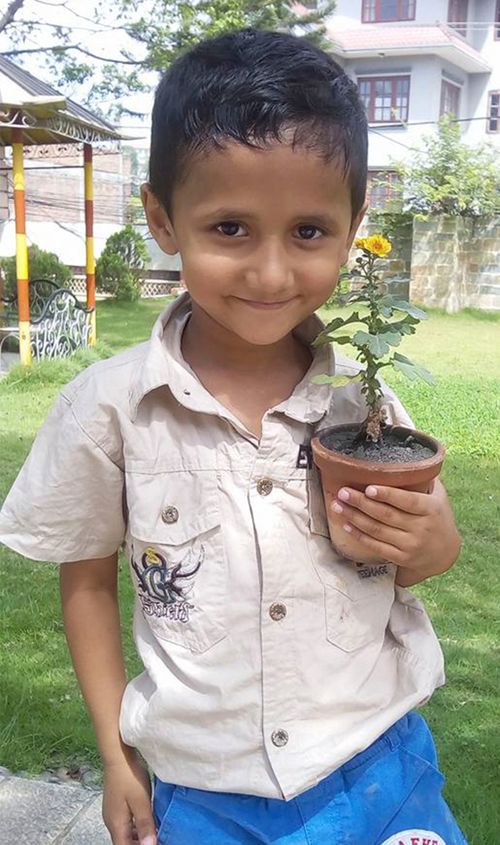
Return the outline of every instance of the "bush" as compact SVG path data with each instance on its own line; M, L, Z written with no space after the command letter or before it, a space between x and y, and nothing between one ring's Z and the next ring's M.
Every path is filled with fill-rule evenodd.
M136 301L140 296L140 280L141 272L148 264L148 252L141 235L129 224L107 239L105 247L96 264L96 284L97 290L113 295L117 300L126 301Z
M28 264L30 280L41 279L48 279L54 281L61 287L67 287L72 278L72 270L66 265L53 253L43 250L34 244L28 248ZM16 263L16 255L0 259L0 266L4 274L4 297L9 298L15 295L17 288Z
M393 164L399 178L390 184L393 197L383 211L390 214L401 212L407 217L412 215L421 218L436 214L444 214L468 217L496 214L500 211L500 171L497 152L490 146L482 144L473 146L464 142L461 137L460 125L452 115L444 115L439 121L438 132L423 138L421 147L406 161ZM378 184L386 184L383 179ZM372 213L370 219L375 219Z
M121 256L111 252L107 252L103 251L96 265L96 286L99 291L111 294L119 301L137 301L140 296L140 289L138 281Z

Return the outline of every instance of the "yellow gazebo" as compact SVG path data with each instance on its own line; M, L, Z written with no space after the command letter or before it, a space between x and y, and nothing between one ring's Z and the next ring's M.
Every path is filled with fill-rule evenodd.
M16 243L17 299L18 304L20 357L22 365L29 365L31 361L29 281L26 229L24 161L24 145L83 144L83 157L85 209L86 273L86 296L87 308L92 309L89 315L90 322L89 342L92 346L96 340L95 293L95 267L93 237L93 144L120 140L123 136L110 124L85 108L62 96L48 85L3 57L0 57L0 146L12 146Z

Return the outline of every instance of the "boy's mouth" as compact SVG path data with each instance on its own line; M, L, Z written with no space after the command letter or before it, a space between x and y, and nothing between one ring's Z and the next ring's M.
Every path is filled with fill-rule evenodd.
M270 302L260 301L254 301L236 297L240 301L251 307L262 310L276 310L292 302L293 298L290 298L286 300Z

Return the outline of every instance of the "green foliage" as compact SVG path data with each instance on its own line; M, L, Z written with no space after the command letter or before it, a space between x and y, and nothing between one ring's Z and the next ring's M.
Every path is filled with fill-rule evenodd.
M67 383L92 363L110 357L114 352L104 341L98 341L95 347L76 350L73 354L65 358L53 359L43 359L39 361L33 361L29 367L18 364L12 366L2 380L2 389L7 392L12 391L17 393L62 386Z
M335 0L318 0L317 8L300 12L294 2L279 0L162 0L116 0L99 6L96 31L110 35L107 53L96 66L90 67L88 57L95 58L95 50L90 39L85 40L80 17L75 11L74 20L64 27L49 26L42 6L39 20L34 20L25 0L11 4L0 22L0 36L5 33L6 42L3 54L17 61L18 50L21 61L26 41L40 46L30 51L31 59L37 51L56 84L68 89L74 97L74 85L92 81L92 87L88 86L87 104L97 110L104 99L112 102L116 114L126 112L119 101L125 94L150 90L147 71L162 73L178 55L201 39L247 27L285 31L305 35L316 43L325 43L323 21L335 10ZM66 13L72 14L69 6Z
M390 198L386 203L382 209L370 209L368 213L370 223L386 238L393 242L401 242L412 237L414 214L409 211L401 211L401 200L396 198ZM391 190L394 191L394 182L386 183L382 177L381 179L374 180L376 185L390 185Z
M162 0L155 3L157 16L143 15L135 20L128 31L147 48L146 64L149 69L161 71L166 67L182 52L204 38L217 36L227 32L247 27L295 32L298 27L314 41L321 42L324 34L322 22L335 8L335 3L328 0L319 0L318 9L309 11L306 15L298 14L294 4L280 0L200 0L196 3Z
M340 269L337 285L328 300L324 303L323 308L332 309L341 304L344 296L349 292L351 283L351 275L347 265L343 265Z
M140 296L140 278L141 272L147 265L149 257L145 243L141 236L130 223L122 229L108 238L104 249L96 263L96 284L97 290L113 295L117 300L126 301L136 301Z
M399 182L390 184L395 198L389 202L386 211L391 215L399 211L424 218L432 214L443 214L473 217L500 213L500 169L497 151L487 145L472 146L461 141L460 124L450 115L445 115L439 120L438 133L424 138L421 148L414 151L408 160L394 165L399 177Z
M54 281L61 287L67 287L72 278L72 272L70 268L59 260L56 254L43 250L34 244L28 248L28 264L30 280L41 279L48 279ZM9 298L15 295L17 287L16 266L16 256L10 256L0 259L0 266L3 271L5 279L4 286L4 297Z
M356 241L363 254L356 259L356 267L349 273L358 286L342 298L343 303L356 304L356 310L345 316L336 316L315 339L314 346L320 346L329 343L352 346L363 369L354 377L321 375L313 379L316 383L342 386L348 381L359 381L362 385L361 389L367 404L368 420L377 420L373 429L373 421L362 429L364 435L377 442L381 435L380 427L383 420L381 413L383 394L378 374L382 368L390 367L412 380L419 378L433 385L433 377L425 368L414 363L398 352L393 352L393 347L398 347L404 336L414 334L418 323L428 317L425 312L397 296L389 294L381 295L378 276L378 257L387 255L391 248L389 242L377 235ZM366 328L359 328L363 323Z

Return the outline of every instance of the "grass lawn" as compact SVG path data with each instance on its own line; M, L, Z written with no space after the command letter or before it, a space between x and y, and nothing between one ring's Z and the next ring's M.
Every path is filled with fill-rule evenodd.
M416 336L405 340L404 353L430 368L438 379L436 388L407 382L394 373L389 378L419 427L439 437L449 447L444 476L465 542L459 564L448 574L417 587L431 615L446 653L448 684L434 695L424 711L433 728L448 782L446 794L472 845L490 845L498 840L500 825L498 778L500 770L500 733L497 726L500 701L500 470L498 423L500 416L500 316L469 312L451 316L433 311ZM60 764L88 762L96 766L98 758L93 737L68 660L59 611L57 570L54 566L31 563L4 548L0 549L0 600L2 608L2 633L0 639L0 764L15 770L37 771ZM17 370L0 384L0 502L8 490L58 390L83 364L78 360L34 367L27 377ZM98 333L113 352L146 338L164 300L149 300L130 307L108 302L98 304ZM122 593L124 638L129 672L139 670L130 634L132 595L127 568L122 564L120 587Z

